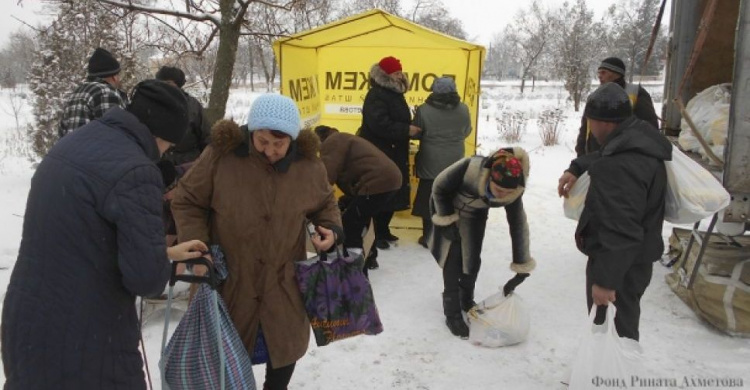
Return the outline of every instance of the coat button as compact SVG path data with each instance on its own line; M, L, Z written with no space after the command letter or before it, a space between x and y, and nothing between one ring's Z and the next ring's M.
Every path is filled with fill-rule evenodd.
M263 218L266 222L269 222L271 219L270 215L264 215Z

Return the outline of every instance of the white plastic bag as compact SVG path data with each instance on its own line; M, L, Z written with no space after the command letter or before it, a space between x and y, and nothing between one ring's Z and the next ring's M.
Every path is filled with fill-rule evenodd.
M568 390L582 390L608 388L627 388L631 383L631 378L641 376L645 371L642 362L642 353L639 343L632 339L619 337L615 328L614 320L616 311L614 304L610 303L607 309L606 319L602 325L593 325L596 312L596 305L592 306L586 331L581 340L577 354L571 368L571 375Z
M526 340L530 326L530 316L522 300L515 292L505 297L501 291L494 294L478 304L467 313L470 326L469 341L475 345L493 348L517 344Z
M565 216L570 219L579 220L585 204L586 197L590 184L590 177L588 172L584 172L576 181L570 190L567 198L564 198L563 208Z
M665 162L668 183L666 196L665 219L671 223L684 224L694 223L710 216L728 206L731 197L714 175L675 147L672 152L672 160Z

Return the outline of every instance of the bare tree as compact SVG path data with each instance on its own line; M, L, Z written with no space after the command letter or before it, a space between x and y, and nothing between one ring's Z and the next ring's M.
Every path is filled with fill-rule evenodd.
M577 0L572 4L565 2L555 14L553 18L553 39L550 52L555 60L558 76L564 80L564 84L574 104L575 111L579 111L580 104L584 96L589 90L598 53L602 51L604 45L602 41L603 29L600 23L593 23L593 12L587 8L585 0Z
M200 56L210 48L213 42L217 41L216 52L216 60L214 64L208 107L206 111L207 118L211 123L222 118L225 112L237 54L240 35L273 36L287 35L288 31L271 32L254 30L252 22L259 14L255 12L248 12L251 6L282 12L288 12L305 0L287 0L283 1L271 0L167 0L153 6L144 5L128 0L99 0L100 3L112 7L125 9L142 15L152 23L162 24L167 29L175 25L175 20L182 20L184 28L172 28L174 34L182 40L185 49L183 53L192 53Z
M36 47L36 43L32 34L23 30L18 30L10 35L8 42L0 52L0 69L2 69L0 84L5 88L13 88L17 84L26 82L27 75L33 64Z
M418 0L410 13L412 21L426 27L460 39L466 39L467 35L460 20L451 16L441 0Z
M373 9L379 9L395 15L401 15L401 0L342 0L339 5L337 14L339 19L340 18L346 17Z
M632 82L634 75L644 73L641 68L649 43L652 29L658 13L660 4L660 0L627 0L614 4L611 12L610 49L613 54L623 59L628 70L628 82ZM666 37L662 32L657 42L652 58L660 58L664 54ZM650 68L652 73L658 73L658 65Z
M552 34L551 27L551 18L549 12L542 7L539 2L535 0L528 9L524 9L520 10L511 24L506 27L504 34L511 46L512 53L518 58L522 65L521 84L520 92L523 93L526 79L534 75L534 71L537 64L547 46Z
M518 72L519 64L516 57L513 55L512 44L503 33L496 33L493 38L488 48L484 68L484 72L486 76L495 78L501 80L510 77L519 77L521 72Z

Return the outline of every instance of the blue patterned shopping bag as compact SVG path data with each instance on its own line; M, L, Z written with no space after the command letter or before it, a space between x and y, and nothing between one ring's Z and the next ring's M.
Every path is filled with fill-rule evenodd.
M163 340L161 366L163 390L214 389L256 390L256 386L250 357L234 326L223 301L215 289L217 283L201 284L183 317L165 348ZM227 278L227 270L223 254L216 244L210 248L218 281ZM165 340L168 326L169 313L167 310L165 324ZM170 296L173 283L170 279Z

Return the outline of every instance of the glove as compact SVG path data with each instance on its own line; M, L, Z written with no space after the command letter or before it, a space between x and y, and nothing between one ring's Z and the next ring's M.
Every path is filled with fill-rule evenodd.
M443 227L441 228L443 237L450 241L456 241L460 239L460 235L458 227L455 222L451 224Z
M504 285L503 290L504 296L507 296L513 292L517 286L521 284L526 278L531 275L528 273L518 273L512 278Z

